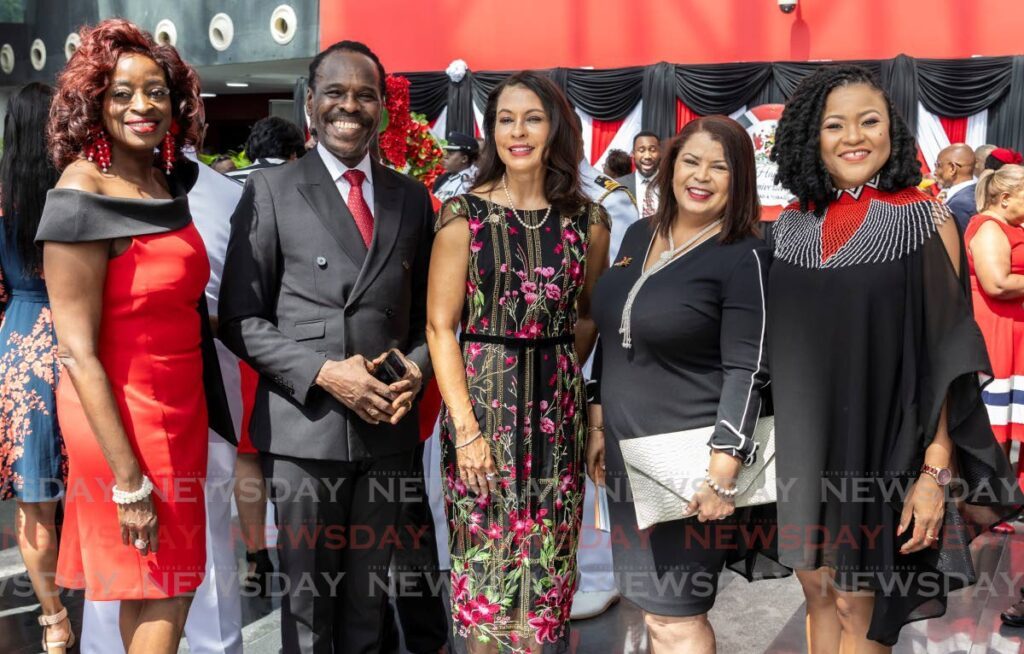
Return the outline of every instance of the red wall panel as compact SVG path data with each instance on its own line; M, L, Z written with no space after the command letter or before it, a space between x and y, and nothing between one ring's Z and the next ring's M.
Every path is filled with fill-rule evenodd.
M559 0L519 0L512 4L498 0L430 0L414 3L407 0L321 0L321 48L340 39L362 40L377 52L390 71L443 70L452 59L464 58L473 70L592 66L602 68L649 64L664 60L675 63L876 58L890 58L902 52L916 57L959 58L974 55L1003 55L1024 53L1020 36L1024 31L1024 13L1005 0L802 0L795 13L781 14L775 0Z

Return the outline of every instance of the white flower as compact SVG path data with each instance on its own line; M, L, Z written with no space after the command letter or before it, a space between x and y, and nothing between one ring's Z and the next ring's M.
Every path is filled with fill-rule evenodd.
M446 70L446 73L450 80L455 83L459 83L465 76L468 69L468 65L463 59L456 59L449 64Z

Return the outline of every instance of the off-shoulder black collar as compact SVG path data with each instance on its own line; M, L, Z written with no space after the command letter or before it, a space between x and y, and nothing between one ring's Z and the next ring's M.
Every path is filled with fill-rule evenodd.
M170 199L136 199L113 197L72 189L54 189L48 192L44 210L36 236L36 241L79 242L114 239L170 232L186 227L192 221L186 196L198 177L198 166L192 161L181 159L175 163L175 171L168 179L172 196Z

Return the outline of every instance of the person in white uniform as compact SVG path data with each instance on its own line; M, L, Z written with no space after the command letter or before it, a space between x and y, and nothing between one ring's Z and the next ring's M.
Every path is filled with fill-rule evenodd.
M465 134L454 132L447 138L447 143L444 147L445 153L444 165L447 173L437 181L433 193L442 202L454 197L469 192L475 182L478 172L476 163L479 155L479 145L476 139Z
M613 574L610 534L596 529L594 505L598 490L587 476L582 530L580 534L580 546L578 551L579 587L573 601L571 619L578 620L597 616L609 608L619 597ZM583 190L591 199L604 207L611 219L612 224L609 254L610 263L615 261L626 229L640 218L635 198L627 187L602 174L584 159L580 161L579 169ZM592 358L584 366L583 373L586 378L591 377Z
M210 429L207 478L205 483L207 555L205 577L192 602L185 627L185 637L192 654L242 654L242 622L238 574L231 532L231 504L236 448ZM188 195L193 220L205 243L211 269L206 295L211 317L216 317L222 272L230 228L230 218L242 192L242 186L200 162L198 180ZM119 605L117 601L95 602L86 600L84 604L81 646L81 654L124 654L118 625ZM236 435L241 432L241 397L238 361L219 341L215 341L223 380ZM194 152L186 154L195 162Z

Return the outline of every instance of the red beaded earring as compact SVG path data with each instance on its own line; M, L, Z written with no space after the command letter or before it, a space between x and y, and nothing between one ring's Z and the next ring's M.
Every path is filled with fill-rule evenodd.
M86 144L81 154L89 161L96 163L104 173L108 172L111 164L111 160L110 145L108 137L105 131L102 127L95 127L90 133Z
M165 170L168 175L172 173L177 156L176 137L179 133L180 129L177 122L172 122L169 130L165 135L161 149L161 157Z

